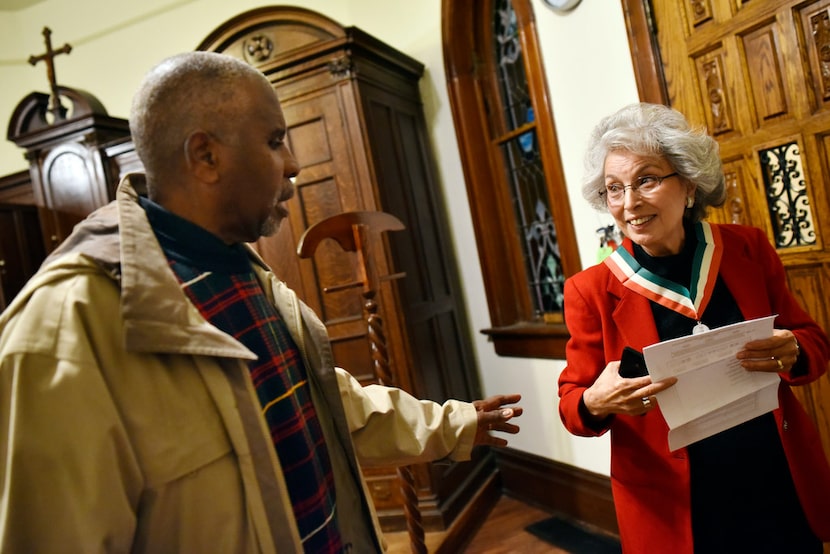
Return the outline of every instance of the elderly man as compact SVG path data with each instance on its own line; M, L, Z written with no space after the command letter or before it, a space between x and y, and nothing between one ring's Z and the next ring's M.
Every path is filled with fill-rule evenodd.
M507 421L521 414L518 395L499 396L476 402L422 402L393 387L362 386L344 370L334 367L325 327L245 243L275 232L284 218L299 166L285 144L286 123L274 90L261 73L233 57L196 51L167 59L150 71L135 97L129 127L147 174L129 176L120 184L115 201L92 214L50 258L0 318L0 491L0 549L4 552L379 552L384 545L358 464L405 464L442 458L467 459L474 444L505 445L506 440L489 435L488 428L515 434L519 428Z

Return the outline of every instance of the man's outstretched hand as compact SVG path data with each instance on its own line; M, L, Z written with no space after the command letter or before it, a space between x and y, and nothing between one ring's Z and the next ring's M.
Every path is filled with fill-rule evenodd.
M503 447L509 444L507 440L490 434L490 431L498 431L513 434L519 433L520 427L508 422L512 418L521 416L523 409L519 406L505 406L520 401L522 395L516 394L500 395L492 396L482 400L472 402L477 411L478 423L475 439L475 445L486 445Z

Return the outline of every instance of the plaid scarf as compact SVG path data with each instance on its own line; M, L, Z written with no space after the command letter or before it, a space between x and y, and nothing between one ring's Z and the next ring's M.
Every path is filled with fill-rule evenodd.
M336 553L343 551L335 510L335 494L333 474L321 427L311 396L307 373L299 351L277 310L269 301L251 267L246 250L242 245L227 246L210 233L142 199L149 218L172 269L186 294L207 320L242 343L259 357L249 363L251 376L282 467L305 552L310 553Z

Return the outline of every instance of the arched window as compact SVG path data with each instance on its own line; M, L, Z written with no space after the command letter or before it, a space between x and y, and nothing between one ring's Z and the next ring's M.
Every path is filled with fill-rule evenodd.
M487 295L492 328L481 330L492 338L498 355L564 358L564 346L568 336L562 313L562 291L565 278L581 270L569 203L530 0L445 0L443 4L443 44L448 86Z

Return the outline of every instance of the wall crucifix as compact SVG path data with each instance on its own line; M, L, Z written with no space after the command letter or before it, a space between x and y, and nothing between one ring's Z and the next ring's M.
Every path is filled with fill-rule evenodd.
M54 61L54 57L60 54L70 54L72 47L67 43L57 50L52 50L51 35L51 31L48 27L44 27L42 33L44 37L46 46L46 53L37 56L31 55L28 61L33 66L41 61L45 61L47 66L47 73L50 85L51 93L48 111L54 116L55 120L62 120L66 118L67 110L61 103L55 74Z

